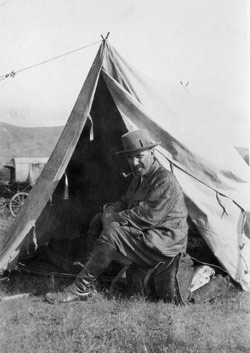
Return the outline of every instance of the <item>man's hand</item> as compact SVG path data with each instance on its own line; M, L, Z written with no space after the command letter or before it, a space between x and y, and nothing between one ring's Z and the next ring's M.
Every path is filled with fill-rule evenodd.
M114 207L111 205L104 207L104 210L102 216L103 227L105 230L105 226L106 227L114 220L114 216L115 212Z

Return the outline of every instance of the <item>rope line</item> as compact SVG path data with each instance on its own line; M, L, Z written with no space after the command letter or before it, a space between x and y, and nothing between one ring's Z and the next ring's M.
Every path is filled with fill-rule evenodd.
M192 174L182 166L179 165L178 162L174 161L167 157L156 147L155 146L155 150L164 158L170 163L172 163L174 167L175 167L188 175L201 183L209 188L213 190L220 195L225 197L229 199L238 207L242 210L244 211L244 210L235 200L219 191L212 186L206 182L203 181L197 177Z
M51 58L30 66L14 71L12 70L10 73L0 76L0 81L10 77L14 78L17 73L18 73L32 69L36 67L47 63L58 59L67 55L69 55L76 52L84 49L102 42L102 40L100 40L87 45L86 45L76 49L69 51L65 53Z

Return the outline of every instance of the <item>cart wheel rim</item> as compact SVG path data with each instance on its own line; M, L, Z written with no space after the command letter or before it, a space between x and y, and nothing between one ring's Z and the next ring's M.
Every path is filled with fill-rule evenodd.
M9 205L10 211L13 217L16 217L21 208L24 204L29 194L25 192L18 192L12 197Z

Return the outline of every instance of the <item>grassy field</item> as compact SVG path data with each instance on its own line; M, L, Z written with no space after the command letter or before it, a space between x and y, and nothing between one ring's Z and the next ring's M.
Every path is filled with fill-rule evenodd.
M33 353L58 352L62 353L107 352L150 352L154 353L167 352L184 353L193 352L250 352L250 295L232 286L223 297L219 297L212 302L201 305L191 305L183 307L179 307L161 302L150 302L140 297L129 297L125 295L126 291L123 286L119 286L113 295L107 291L99 292L87 302L83 302L65 305L50 305L44 301L44 294L48 291L55 291L70 283L71 279L46 276L26 275L13 271L8 281L1 282L0 297L0 353ZM3 301L4 297L22 293L30 293L29 297ZM0 223L1 236L9 223L7 219Z

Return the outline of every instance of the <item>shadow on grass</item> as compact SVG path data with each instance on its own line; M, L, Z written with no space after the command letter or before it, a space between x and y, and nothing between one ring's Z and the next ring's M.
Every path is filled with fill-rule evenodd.
M40 275L29 273L21 273L17 271L13 271L7 279L0 282L0 299L3 297L13 296L19 294L27 294L31 297L43 298L47 292L56 292L62 290L74 281L74 276L70 277L66 277L54 275ZM107 300L119 300L140 299L143 297L136 293L132 293L130 289L127 286L125 282L121 282L116 284L112 291L110 291L110 281L98 281L96 284L97 291ZM235 300L242 292L238 285L236 284L231 286L223 295L209 301L211 304L215 302L222 302L228 300ZM150 298L145 298L144 296L143 300L150 303L158 302L156 299Z
M65 277L53 275L47 275L27 274L21 273L17 271L13 271L10 275L6 280L0 282L0 299L4 296L11 296L19 294L28 294L34 297L43 297L48 292L55 292L59 291L63 289L69 285L74 281L74 277ZM121 300L130 298L131 294L127 287L125 283L118 283L112 291L109 290L111 282L107 281L99 281L96 285L97 291L101 293L107 300L112 299Z
M47 276L27 274L20 273L14 270L7 279L1 282L1 289L0 296L9 296L18 294L27 293L34 296L42 296L49 291L56 291L61 289L66 286L72 282L72 278L65 278L53 276Z

